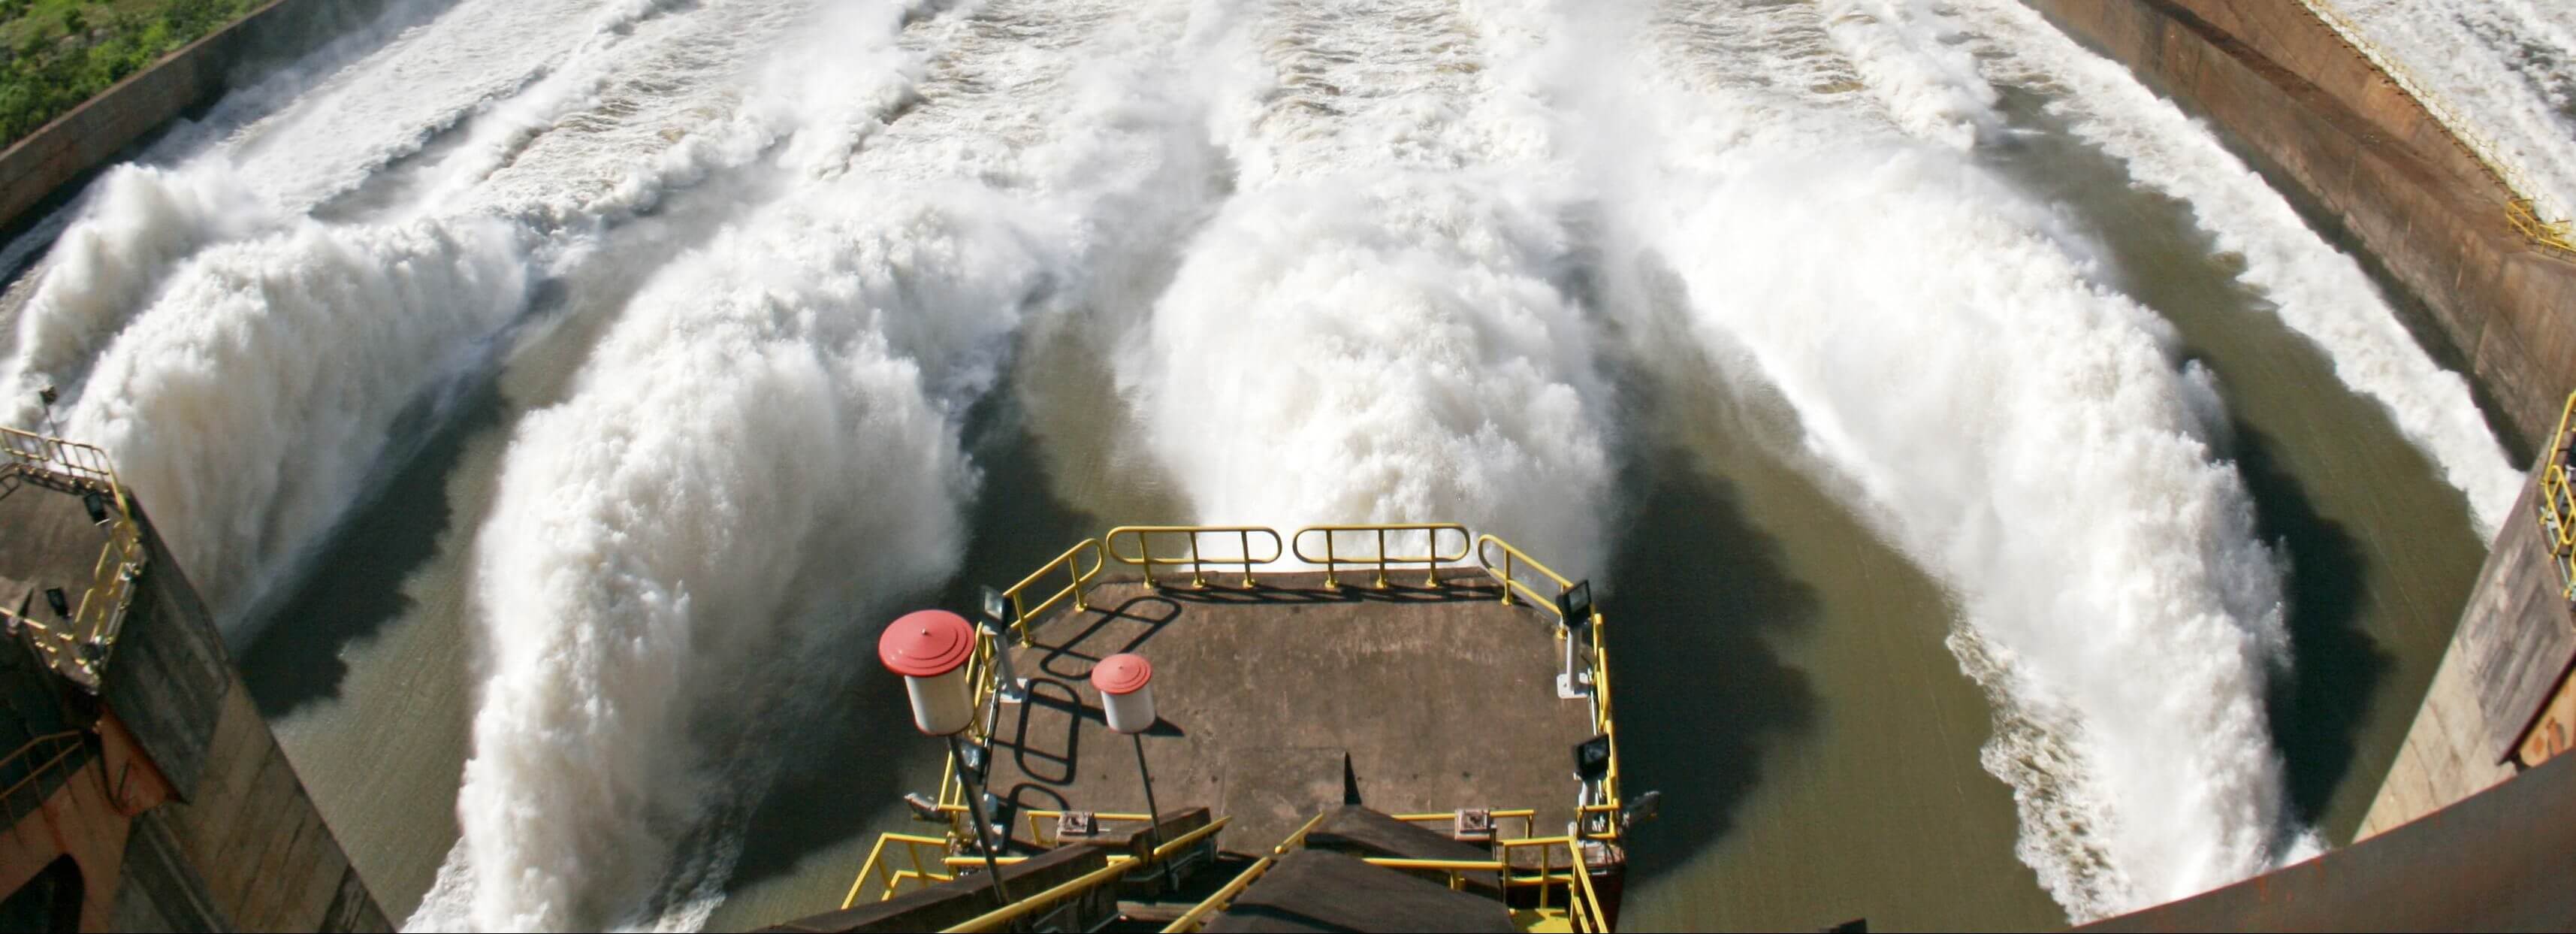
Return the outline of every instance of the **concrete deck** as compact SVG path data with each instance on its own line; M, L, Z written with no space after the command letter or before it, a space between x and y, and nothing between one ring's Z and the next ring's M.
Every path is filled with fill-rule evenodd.
M1448 811L1460 808L1538 809L1538 835L1562 834L1575 811L1572 747L1592 735L1589 701L1558 699L1554 685L1562 660L1551 613L1500 603L1499 584L1477 569L1443 569L1444 588L1413 587L1374 591L1348 585L1323 589L1321 573L1263 574L1260 588L1150 589L1135 581L1097 581L1086 594L1090 610L1057 609L1035 621L1032 646L1014 651L1018 673L1032 682L1030 703L1003 706L994 744L992 793L1023 808L1142 813L1145 803L1133 740L1108 732L1098 695L1086 680L1094 662L1113 653L1134 652L1150 659L1160 723L1141 742L1162 811L1202 804L1234 819L1219 841L1230 852L1265 852L1315 814L1344 803L1345 764L1364 804L1389 813ZM1523 832L1514 820L1497 822L1506 837ZM1012 832L1026 842L1028 823L1021 818Z
M0 467L0 609L51 623L56 618L43 597L46 588L61 588L75 610L90 581L92 571L107 540L106 528L90 522L80 495L52 488Z

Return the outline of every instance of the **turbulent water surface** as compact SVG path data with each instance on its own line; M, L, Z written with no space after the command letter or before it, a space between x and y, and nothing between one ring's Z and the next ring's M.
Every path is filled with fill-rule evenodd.
M1629 916L1645 927L2033 926L2105 916L2256 873L2348 838L2406 727L2482 549L2518 485L2461 379L2424 355L2372 280L2201 127L2010 0L698 0L417 0L169 134L11 243L0 371L12 424L45 422L34 387L59 386L62 431L109 446L243 655L254 693L379 899L418 930L745 927L833 907L894 797L936 775L864 647L887 614L1005 580L1108 523L1464 521L1601 582L1613 606L1631 783L1667 792L1664 819L1639 831ZM2528 91L2490 111L2548 146L2568 144L2563 15L2386 3L2355 18Z

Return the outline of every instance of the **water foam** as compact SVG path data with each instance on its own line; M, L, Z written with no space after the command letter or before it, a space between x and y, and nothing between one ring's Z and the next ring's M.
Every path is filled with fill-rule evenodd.
M2326 4L2339 10L2372 42L2390 53L2492 145L2491 152L2536 189L2528 192L2546 218L2576 218L2576 12L2561 4L2541 4L2523 0L2334 0Z
M356 498L398 418L432 385L465 369L489 348L485 341L523 306L529 283L516 234L496 222L345 230L310 224L274 236L214 247L187 262L98 359L66 429L109 450L196 585L226 622L261 590L262 574L291 560Z
M1957 6L1986 38L1975 44L1994 79L2064 89L2050 110L2068 119L2071 132L2124 163L2134 181L2189 204L2195 224L2214 238L2218 247L2245 259L2238 279L2268 297L2282 321L2325 351L2342 383L2385 406L2402 433L2439 465L2447 482L2464 494L2481 536L2494 534L2518 495L2523 477L2506 458L2476 407L2465 379L2436 365L2401 324L2396 313L2356 262L2307 229L2289 203L2172 104L2158 99L2118 65L2085 51L2021 5L1970 0Z
M2285 649L2277 566L2257 540L2243 483L2202 440L2220 405L2206 379L2177 365L2168 324L2100 284L2095 250L2050 212L1977 169L1963 146L1996 122L1956 26L1896 3L1727 10L1666 5L1643 22L1648 49L1631 81L1651 92L1658 202L1623 206L1624 221L1685 286L1692 327L1722 366L1763 383L1798 414L1800 457L1861 503L1871 523L1943 581L1961 603L1960 660L1997 700L1998 732L1985 749L1987 766L2013 788L2021 817L2020 855L2069 914L2081 920L2202 890L2271 867L2294 838L2260 698ZM1756 42L1801 70L1750 90L1716 59Z
M1319 4L1286 4L1240 25L1229 42L1253 62L1218 93L1219 136L1236 165L1239 190L1194 243L1120 376L1151 429L1150 448L1178 479L1200 520L1291 528L1314 522L1457 521L1507 536L1577 574L1599 565L1608 470L1603 424L1607 390L1595 374L1584 313L1559 285L1575 268L1574 237L1562 216L1577 199L1555 151L1553 119L1539 100L1533 58L1561 16L1540 4L1409 4L1355 20Z
M476 543L482 689L458 809L462 836L409 929L562 929L607 924L687 927L719 898L720 884L739 845L737 818L757 798L778 738L764 712L846 672L817 658L837 657L897 600L950 577L964 548L964 504L976 486L959 434L963 409L997 382L1010 338L1026 315L1061 313L1111 285L1086 274L1145 246L1098 229L1115 220L1154 230L1153 200L1191 189L1189 159L1169 160L1167 137L1189 113L1160 114L1146 88L1170 83L1134 41L1168 42L1162 10L1120 15L1105 5L1031 48L1023 39L1041 11L996 4L914 23L900 42L860 41L870 54L846 55L854 36L895 37L903 10L888 5L827 17L756 92L790 116L775 152L784 186L773 199L649 279L592 351L564 403L530 413L511 434L498 496Z
M2269 868L2285 831L2280 772L2260 701L2269 670L2285 650L2277 567L2254 538L2250 502L2233 470L2212 461L2162 320L2096 284L2050 215L1953 157L1903 147L1836 158L1809 155L1720 183L1668 248L1713 345L1738 351L1797 408L1811 454L1856 485L1884 530L1955 589L1970 626L2005 660L2007 693L2070 758L1989 752L2023 805L2022 857L2079 920L2186 895Z

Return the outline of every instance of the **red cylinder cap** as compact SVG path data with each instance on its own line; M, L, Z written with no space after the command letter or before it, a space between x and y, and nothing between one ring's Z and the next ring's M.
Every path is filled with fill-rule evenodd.
M895 674L913 677L935 677L949 673L965 663L974 650L973 627L962 617L949 611L931 609L912 612L897 619L881 633L879 648L881 663Z
M1094 666L1089 678L1095 688L1108 695L1126 695L1141 689L1150 681L1152 670L1150 663L1140 655L1123 653L1107 657Z

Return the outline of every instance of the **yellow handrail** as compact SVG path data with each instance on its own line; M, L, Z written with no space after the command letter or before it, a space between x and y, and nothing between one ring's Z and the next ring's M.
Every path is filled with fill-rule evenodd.
M2562 412L2562 417L2543 457L2536 517L2562 579L2562 599L2576 600L2576 482L2571 482L2569 467L2576 459L2576 439L2569 436L2570 424L2576 424L2576 393L2571 393Z
M1120 526L1103 535L1103 549L1110 559L1142 569L1147 587L1155 587L1154 567L1189 565L1192 569L1192 587L1206 588L1205 565L1236 566L1243 570L1243 587L1255 586L1253 567L1278 561L1285 553L1282 539L1274 529L1258 526ZM1199 545L1203 535L1230 535L1238 538L1238 557L1211 556ZM1184 536L1186 555L1157 557L1152 552L1153 536ZM1270 545L1268 557L1253 557L1252 542L1256 536L1265 537ZM1118 545L1122 536L1131 536L1138 548L1133 555L1119 551Z
M1009 599L1013 614L1012 625L1025 646L1028 637L1025 627L1026 621L1046 611L1068 596L1072 598L1075 611L1087 610L1083 592L1089 583L1104 567L1106 561L1099 539L1085 539L1002 592ZM1066 568L1071 574L1071 582L1031 608L1023 605L1024 592L1042 578L1060 567ZM1081 570L1076 557L1088 550L1093 559L1089 570Z
M1208 916L1223 909L1248 886L1257 880L1282 856L1301 847L1307 836L1330 812L1323 812L1316 815L1273 848L1272 853L1261 858L1223 886L1162 929L1167 934L1174 932L1193 932L1199 930Z
M1478 562L1505 584L1502 603L1513 603L1513 592L1518 591L1533 603L1561 617L1562 612L1556 605L1555 595L1541 593L1521 580L1515 571L1522 567L1535 570L1557 584L1560 592L1573 586L1572 582L1507 542L1491 534L1478 537L1476 548ZM1500 548L1501 560L1495 561L1494 548Z
M100 495L109 508L108 535L70 619L53 625L36 616L22 616L7 608L0 608L0 618L14 619L33 630L32 644L45 655L48 665L96 691L105 650L114 645L134 595L134 585L147 558L141 532L130 502L105 451L95 446L0 426L0 453L9 472L31 477L69 492ZM91 653L80 651L84 645L95 647Z
M1116 881L1145 862L1134 860L1112 860L1108 865L1033 895L1018 899L1005 906L944 930L950 932L981 932L997 930L1014 920L1033 913L1037 910L1100 885Z
M2302 5L2352 50L2418 103L2459 147L2479 163L2508 194L2507 222L2535 245L2576 254L2576 240L2568 221L2544 219L2539 215L2532 186L2510 162L2497 155L2497 147L2476 130L2438 94L2394 56L2381 49L2327 0L2301 0Z
M908 880L921 880L926 883L953 879L953 873L932 871L921 858L920 847L936 847L943 855L949 842L947 838L911 834L887 833L881 835L848 892L841 906L844 910L854 907L859 903L862 890L873 877L882 883L878 896L870 901L883 901L899 894L901 883ZM889 843L902 845L915 868L903 871L894 870L884 856Z
M1320 565L1325 569L1327 590L1338 588L1337 567L1342 564L1373 565L1376 570L1375 587L1382 590L1388 586L1388 571L1391 565L1425 565L1427 587L1439 587L1438 566L1463 561L1469 553L1471 540L1465 526L1454 523L1416 523L1412 524L1372 524L1307 526L1290 535L1290 550L1297 559L1308 564ZM1337 533L1373 534L1375 549L1369 555L1345 556L1338 554L1335 543ZM1390 552L1387 540L1388 533L1425 535L1422 554L1398 554ZM1310 554L1305 547L1309 533L1321 533L1324 551L1320 557ZM1456 533L1457 547L1454 553L1444 551L1439 547L1443 533Z

